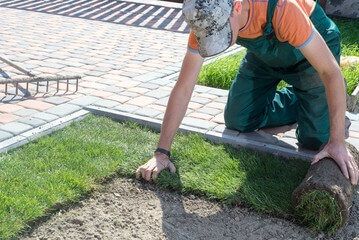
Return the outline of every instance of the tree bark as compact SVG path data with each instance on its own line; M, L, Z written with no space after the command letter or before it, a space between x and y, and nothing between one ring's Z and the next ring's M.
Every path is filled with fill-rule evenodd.
M347 222L351 207L352 203L352 199L354 187L349 180L345 178L337 164L333 160L329 158L325 158L310 167L307 174L301 184L297 187L293 193L292 198L294 207L297 207L300 203L303 196L313 191L319 190L328 192L336 201L341 211L341 215L342 219L341 225L343 225ZM348 143L348 147L354 158L356 162L357 166L359 166L359 153L357 149Z

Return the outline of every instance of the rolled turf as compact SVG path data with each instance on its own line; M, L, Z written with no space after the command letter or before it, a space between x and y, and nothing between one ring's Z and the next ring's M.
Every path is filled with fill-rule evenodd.
M316 231L323 231L327 233L333 233L341 227L347 222L351 206L354 187L349 180L345 178L337 164L331 158L326 158L311 166L306 176L300 185L295 190L293 193L293 205L298 219L304 224ZM347 144L357 164L359 163L359 152L354 146Z

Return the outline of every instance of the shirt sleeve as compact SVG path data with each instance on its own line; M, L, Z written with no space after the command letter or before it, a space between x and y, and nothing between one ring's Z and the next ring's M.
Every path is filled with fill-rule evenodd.
M198 52L199 47L198 42L194 33L191 31L189 35L188 44L188 49L191 51Z
M293 46L297 48L301 48L308 44L312 39L314 35L314 27L306 12L303 10L303 6L299 5L299 1L293 0L287 0L285 4L278 9L279 10L275 15L273 21L275 31L278 39L283 42L287 42Z

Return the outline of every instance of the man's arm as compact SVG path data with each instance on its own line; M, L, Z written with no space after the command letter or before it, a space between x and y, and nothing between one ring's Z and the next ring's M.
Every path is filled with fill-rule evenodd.
M357 184L359 175L356 163L345 145L345 122L346 100L345 86L343 77L341 73L340 68L331 52L323 39L319 33L315 31L313 39L304 47L300 49L302 53L311 64L318 72L325 86L330 118L330 137L329 141L323 150L315 156L313 164L326 157L330 157L334 159L341 169L341 170L345 177L350 178L353 184Z
M173 139L178 128L186 112L199 73L203 62L202 57L197 53L187 51L187 52L183 61L179 77L170 95L163 121L161 128L161 132L158 147L170 150ZM166 168L170 168L171 172L175 172L175 168L166 155L161 153L156 153L147 163L139 167L136 172L137 178L141 177L148 181L155 179L162 170Z

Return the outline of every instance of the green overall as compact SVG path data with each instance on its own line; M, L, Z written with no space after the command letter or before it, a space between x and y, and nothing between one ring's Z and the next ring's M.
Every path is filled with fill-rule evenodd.
M252 39L237 38L237 43L247 48L247 53L240 66L237 76L230 89L224 115L227 128L234 129L244 132L254 131L259 128L279 126L298 122L296 133L299 142L304 148L317 149L329 140L329 115L324 86L318 74L298 49L285 42L281 42L276 38L272 26L272 18L278 0L268 0L267 22L262 36ZM335 58L339 63L340 55L340 34L338 28L325 14L317 3L310 18L317 30L323 37ZM276 87L282 79L292 86L277 92Z

